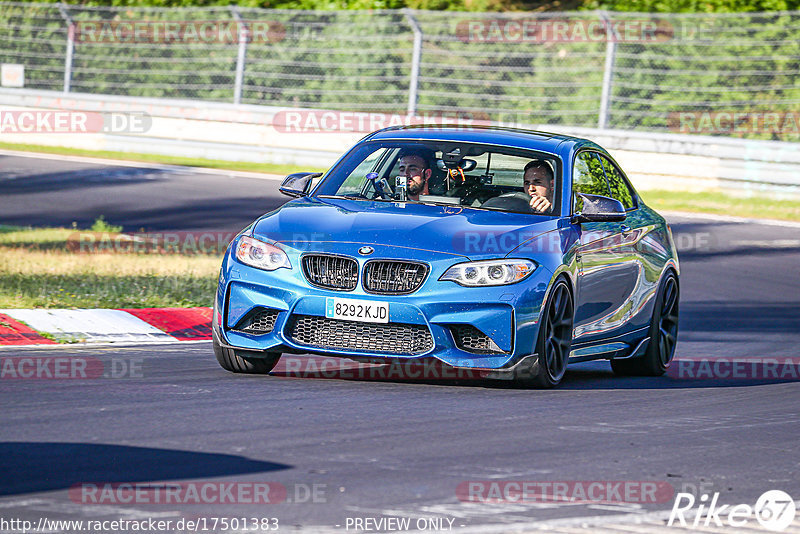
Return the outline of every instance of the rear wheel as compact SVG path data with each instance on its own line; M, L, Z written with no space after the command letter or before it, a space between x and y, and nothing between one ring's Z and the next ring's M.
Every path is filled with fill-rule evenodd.
M518 379L525 385L542 388L550 388L558 385L565 373L570 353L574 316L574 308L572 298L567 282L561 277L555 284L540 320L540 326L535 349L538 356L538 360L531 369L529 376Z
M649 340L647 350L644 356L636 358L619 360L611 360L611 365L614 372L621 375L636 376L660 376L666 371L674 355L677 341L679 312L679 288L677 276L671 270L664 278L661 283L655 304L649 332Z
M222 346L218 340L216 333L214 331L212 342L215 355L217 360L222 368L228 371L236 373L259 374L268 374L275 366L281 357L281 353L261 352L227 348Z

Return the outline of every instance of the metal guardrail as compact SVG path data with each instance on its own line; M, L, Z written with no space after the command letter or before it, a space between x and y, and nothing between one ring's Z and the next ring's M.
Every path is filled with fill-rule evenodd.
M136 6L100 7L61 4L0 2L0 62L25 65L27 88L110 95L186 99L284 107L466 116L493 121L680 133L723 134L752 138L799 141L800 134L789 119L800 120L800 87L794 82L800 75L800 12L713 14L645 14L606 12L534 13L464 13L411 10L331 11L270 10L240 7L153 8ZM774 113L781 125L747 125L767 113ZM213 23L208 36L185 31L202 28L204 23ZM175 38L164 38L168 23L177 28ZM729 126L714 125L721 113Z
M283 132L277 121L287 108L183 100L111 96L18 89L0 89L0 105L8 109L65 109L91 112L146 113L153 119L153 129L145 132L100 134L102 149L125 152L148 153L226 160L301 164L316 168L330 166L340 154L368 132L364 131L315 132ZM684 188L699 185L745 190L761 190L800 194L800 143L738 139L606 129L571 127L549 124L529 124L528 128L590 138L613 152L635 181L641 179L664 188ZM49 142L71 142L86 135L50 134ZM13 142L34 142L35 135L18 133ZM297 113L320 113L296 108ZM0 140L10 140L6 134ZM673 178L682 180L679 185Z

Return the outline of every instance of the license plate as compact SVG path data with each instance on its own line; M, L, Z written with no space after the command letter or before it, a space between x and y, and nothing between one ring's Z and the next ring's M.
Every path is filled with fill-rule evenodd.
M351 299L345 299L333 297L326 297L326 317L330 318L364 322L389 323L389 303L385 302Z

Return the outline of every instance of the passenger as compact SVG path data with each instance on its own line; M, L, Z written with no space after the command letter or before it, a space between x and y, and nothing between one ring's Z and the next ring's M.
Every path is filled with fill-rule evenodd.
M525 192L531 196L530 205L531 209L538 213L543 213L548 211L552 208L553 172L549 164L543 160L532 160L524 168L524 174L523 176Z

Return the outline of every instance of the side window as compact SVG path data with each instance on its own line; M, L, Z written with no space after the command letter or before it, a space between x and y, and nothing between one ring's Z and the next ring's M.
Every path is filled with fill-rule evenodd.
M620 171L609 159L602 155L599 155L603 165L610 189L612 198L620 201L626 210L634 208L636 206L634 194L623 177Z
M373 171L381 157L390 149L386 148L379 148L370 154L362 161L353 170L345 180L336 193L340 195L354 194L358 194L364 186L366 179L366 174Z
M573 190L573 212L581 211L583 207L583 200L574 193L580 193L607 196L609 196L609 187L600 161L594 152L582 152L576 157L573 168L572 186Z

